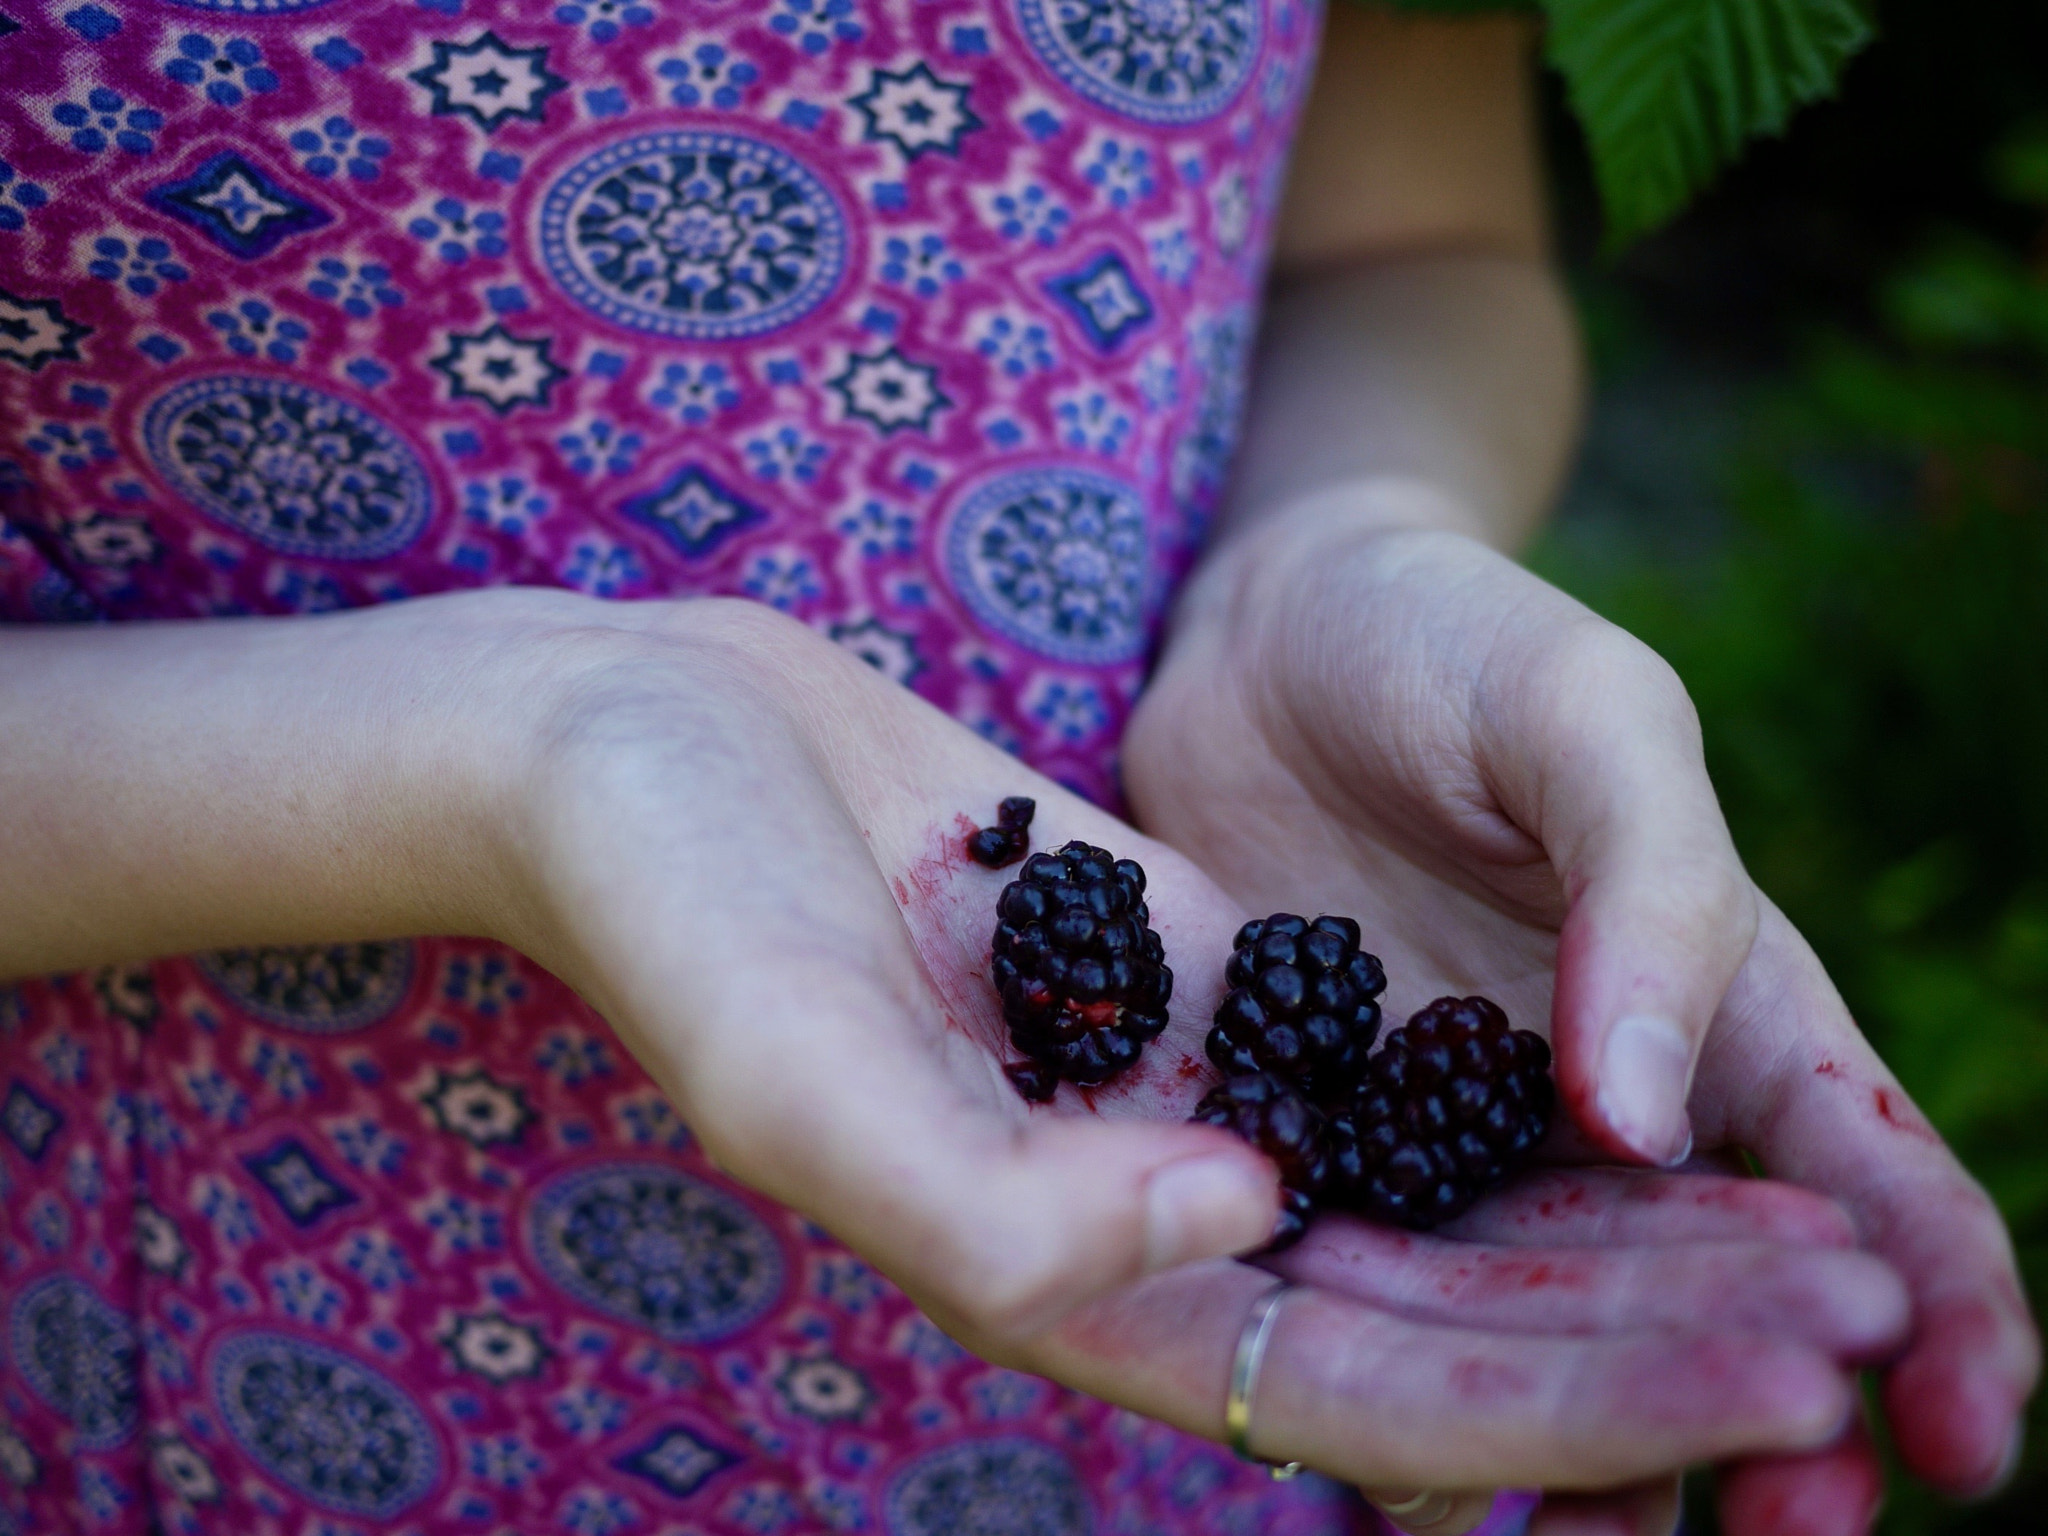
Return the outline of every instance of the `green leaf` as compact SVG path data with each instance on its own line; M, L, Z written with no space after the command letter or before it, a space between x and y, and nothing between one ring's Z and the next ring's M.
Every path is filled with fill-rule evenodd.
M1550 17L1547 56L1566 78L1572 105L1586 132L1607 216L1610 246L1616 246L1670 218L1755 136L1781 133L1796 108L1832 92L1842 66L1873 34L1857 0L1543 0Z

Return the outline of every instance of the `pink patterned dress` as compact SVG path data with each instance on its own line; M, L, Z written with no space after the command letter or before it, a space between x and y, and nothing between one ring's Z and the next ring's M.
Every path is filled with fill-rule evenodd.
M796 615L1035 765L1101 798L1164 598L1191 558L1229 457L1285 152L1315 55L1314 0L0 0L0 618L39 623L301 613L489 584L554 584L604 596L742 594ZM1314 1478L1277 1486L1216 1448L966 1354L818 1228L720 1177L602 1023L530 961L483 943L429 940L208 954L0 989L0 1532L748 1536L845 1530L916 1536L1350 1532L1369 1518L1348 1494Z

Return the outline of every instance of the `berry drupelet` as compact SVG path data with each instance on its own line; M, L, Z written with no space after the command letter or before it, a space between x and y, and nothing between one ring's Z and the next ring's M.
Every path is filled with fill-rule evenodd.
M1251 1072L1232 1076L1204 1096L1191 1119L1233 1131L1271 1159L1281 1171L1282 1210L1274 1234L1265 1252L1278 1251L1302 1238L1330 1175L1325 1117L1293 1083L1271 1072Z
M1144 872L1138 864L1076 840L1052 854L1034 854L1000 896L991 967L1014 1045L1031 1060L1010 1069L1012 1080L1026 1099L1049 1099L1061 1078L1086 1086L1099 1084L1136 1063L1143 1046L1166 1028L1173 977L1163 962L1163 942L1149 924Z
M1230 990L1217 1010L1205 1047L1210 1060L1227 1075L1268 1070L1293 1080L1325 1107L1346 1102L1356 1094L1381 1020L1377 999L1387 984L1380 960L1361 950L1359 924L1346 917L1319 916L1311 923L1296 915L1283 913L1249 922L1239 931L1224 975Z
M1383 1221L1422 1230L1451 1219L1499 1184L1523 1162L1549 1129L1554 1102L1549 1045L1533 1032L1511 1029L1503 1010L1486 998L1442 998L1430 1004L1389 1035L1380 1052L1371 1057L1357 1098L1331 1115L1327 1134L1331 1166L1325 1200Z
M1013 796L1000 801L996 825L978 829L967 838L967 853L977 863L992 869L1006 867L1020 861L1029 851L1028 830L1035 813L1035 801L1027 797Z

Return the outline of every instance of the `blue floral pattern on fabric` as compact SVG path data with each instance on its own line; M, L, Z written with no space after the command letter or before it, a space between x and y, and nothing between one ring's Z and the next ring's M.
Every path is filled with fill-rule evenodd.
M678 131L635 135L589 155L565 171L548 190L539 217L540 252L551 275L572 298L609 321L643 331L687 339L728 339L756 335L792 323L826 301L846 269L846 217L819 177L786 152L764 141L729 132Z
M395 553L416 539L429 521L429 479L419 459L393 429L353 404L310 386L270 377L230 374L190 379L154 402L144 415L143 440L159 474L198 508L280 552L346 559L375 559Z
M1193 122L1212 117L1227 108L1254 73L1261 48L1264 17L1260 0L1015 0L1022 29L1048 68L1078 95L1138 120L1167 123Z
M1091 471L1061 467L1015 471L981 484L955 510L945 538L946 571L960 596L987 625L1041 655L1074 662L1105 663L1130 658L1143 649L1152 576L1143 503L1130 487Z
M542 1190L530 1213L529 1237L533 1254L547 1275L567 1293L590 1306L643 1327L673 1342L703 1343L736 1333L766 1310L781 1290L784 1267L781 1251L768 1228L737 1199L664 1163L632 1163L601 1166L561 1178Z
M890 1536L1086 1536L1094 1524L1080 1483L1068 1462L1052 1448L1021 1436L956 1444L920 1459L899 1475L888 1493L886 1523Z
M243 1450L269 1474L318 1505L342 1514L389 1520L422 1500L441 1479L441 1451L426 1416L399 1387L370 1367L338 1351L283 1334L251 1333L229 1339L216 1350L210 1379L218 1412Z
M133 1433L138 1419L137 1342L132 1321L80 1279L59 1273L23 1290L14 1307L10 1324L11 1351L16 1368L35 1395L71 1425L82 1449L103 1450L119 1445Z

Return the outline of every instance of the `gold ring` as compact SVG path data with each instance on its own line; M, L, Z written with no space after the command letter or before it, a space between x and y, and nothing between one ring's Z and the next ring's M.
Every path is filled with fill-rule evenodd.
M1421 1489L1407 1499L1392 1503L1375 1498L1374 1502L1382 1512L1392 1518L1413 1513L1439 1497L1435 1490Z
M1260 1295L1254 1302L1237 1341L1226 1404L1225 1425L1231 1447L1240 1458L1268 1466L1274 1480L1290 1479L1302 1470L1301 1462L1271 1463L1255 1455L1250 1446L1252 1403L1259 1372L1281 1301L1292 1287L1283 1281Z

